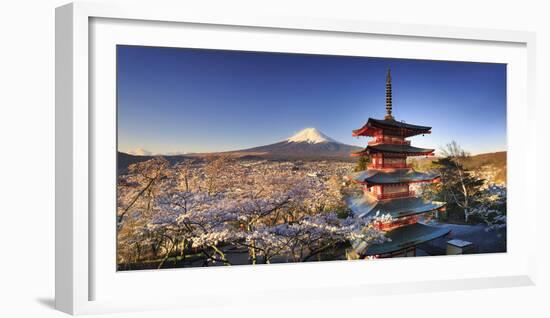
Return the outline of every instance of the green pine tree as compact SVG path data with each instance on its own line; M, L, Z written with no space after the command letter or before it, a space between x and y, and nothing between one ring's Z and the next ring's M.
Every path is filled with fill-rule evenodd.
M356 172L362 171L367 169L367 166L370 162L370 157L366 156L360 156L358 160L356 166L354 170Z

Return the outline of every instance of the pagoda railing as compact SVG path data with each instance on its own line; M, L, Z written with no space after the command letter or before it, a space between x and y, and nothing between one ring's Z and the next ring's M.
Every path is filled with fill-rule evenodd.
M389 164L391 163L387 163L385 164L374 164L368 165L368 168L371 169L388 169L407 168L412 168L412 165L410 164L398 163Z
M377 197L379 200L386 199L399 198L406 197L410 197L415 196L415 192L413 191L408 191L406 192L388 193L382 194L378 194Z
M394 140L379 138L375 138L375 139L368 142L368 145L372 145L385 144L406 145L410 145L410 141L408 140Z
M396 219L393 219L389 221L376 221L375 220L374 225L378 230L387 231L406 225L408 225L416 223L420 220L418 215L411 215L413 216L409 216Z

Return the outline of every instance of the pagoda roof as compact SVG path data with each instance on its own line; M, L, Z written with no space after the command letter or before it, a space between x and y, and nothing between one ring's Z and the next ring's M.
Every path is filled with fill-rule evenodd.
M410 156L413 155L430 155L436 150L434 149L414 147L409 145L395 144L378 144L376 145L369 145L363 150L356 152L354 152L350 155L355 156L362 156L377 153L393 153L406 154Z
M413 215L425 213L438 209L444 206L445 202L430 201L420 197L409 197L379 200L373 196L367 195L363 195L355 197L351 197L347 199L347 204L352 211L353 214L359 217L373 217L377 215L384 215L388 214L394 218L400 218Z
M441 176L435 173L426 173L418 172L410 168L403 168L405 169L384 170L372 169L361 171L355 174L352 179L358 182L375 185L376 184L388 184L405 183L414 182L431 181Z
M431 127L427 126L423 126L410 124L392 119L379 119L369 118L366 124L362 127L358 129L352 131L352 136L373 136L377 132L381 130L387 130L391 132L396 135L407 136L412 136L420 134L425 134L430 133Z
M357 240L352 242L352 246L360 255L377 255L394 252L414 246L443 236L449 233L451 229L431 226L420 223L415 223L396 228L386 233L385 236L391 240L383 243L368 245L363 241Z

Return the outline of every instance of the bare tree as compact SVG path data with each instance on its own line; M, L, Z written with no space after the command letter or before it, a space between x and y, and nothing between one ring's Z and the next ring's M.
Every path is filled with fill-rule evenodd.
M469 215L475 201L480 191L480 187L484 181L473 177L464 167L464 163L469 157L469 153L462 149L455 140L445 146L441 151L444 157L434 163L438 166L441 173L443 183L441 187L441 191L444 197L445 201L455 204L463 210L465 222L468 222Z

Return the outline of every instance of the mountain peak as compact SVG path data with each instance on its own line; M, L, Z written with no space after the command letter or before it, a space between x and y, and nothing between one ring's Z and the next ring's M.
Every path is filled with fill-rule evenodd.
M127 153L132 155L139 156L149 156L153 155L153 153L149 151L142 148L137 148L135 149L134 149L127 151Z
M291 137L287 139L287 142L305 142L313 144L322 143L332 142L336 142L335 140L327 136L319 131L315 128L305 128L297 133Z

